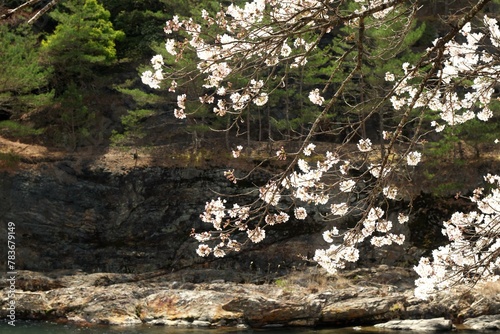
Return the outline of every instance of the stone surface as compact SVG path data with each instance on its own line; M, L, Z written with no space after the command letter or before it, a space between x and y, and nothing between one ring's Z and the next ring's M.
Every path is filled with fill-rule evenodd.
M222 168L156 167L153 160L141 168L125 168L119 164L106 164L74 155L66 159L44 160L14 172L0 172L0 221L14 221L16 228L16 315L23 319L42 319L120 325L145 323L175 326L234 326L238 328L284 326L347 326L373 324L398 318L454 317L461 320L486 314L500 313L500 303L497 296L471 296L459 298L453 293L428 302L417 301L412 294L414 276L409 269L395 268L395 264L413 263L423 251L413 244L417 239L407 226L397 226L397 232L408 236L405 245L379 249L362 246L361 268L345 272L343 278L328 278L318 272L304 257L311 257L316 249L327 246L319 233L331 227L320 220L320 211L312 212L305 221L293 221L267 230L265 240L258 244L250 243L241 253L230 255L223 259L201 258L195 254L196 242L189 236L192 229L202 230L210 228L200 221L199 216L207 202L217 193L233 194L265 182L268 176L263 169L244 182L233 185L224 178ZM0 280L0 317L6 315L7 285L6 280ZM6 245L6 224L0 224L0 243ZM1 256L0 267L6 268L6 256ZM337 226L342 230L351 222L343 221ZM427 227L428 211L421 211ZM395 210L387 213L394 220ZM420 236L423 244L427 244L424 236Z
M223 169L146 167L120 170L117 165L113 170L94 161L83 161L76 159L51 162L41 162L28 169L15 172L0 172L0 219L5 222L11 221L16 224L16 238L19 245L16 256L17 269L49 272L61 269L80 270L88 272L143 273L161 269L172 270L189 267L222 268L233 270L232 277L218 277L230 281L244 281L237 273L248 272L270 274L308 265L300 256L311 256L317 248L326 247L320 233L330 227L320 220L320 212L312 212L305 221L292 220L283 226L275 226L267 231L265 240L258 244L248 244L241 254L235 254L222 259L202 259L195 254L197 242L189 236L193 228L200 231L209 228L208 224L202 223L199 216L204 209L205 203L214 197L214 193L231 194L238 192L247 192L256 184L261 184L266 181L268 176L265 171L258 171L245 181L234 186L224 178ZM390 265L407 262L411 256L404 251L408 246L396 246L382 250L363 250L365 255L361 260L371 264L381 261ZM5 224L0 225L0 243L6 244ZM0 257L0 266L5 267L6 257ZM408 229L396 232L409 235Z
M328 298L322 311L322 315L320 321L324 323L337 325L352 324L358 325L369 324L379 321L388 320L397 316L406 298L398 293L387 294L383 296L378 293L377 289L365 289L356 294L351 298L339 300L333 296Z
M22 170L15 173L0 172L0 221L15 223L17 244L16 265L18 269L49 272L60 269L71 269L92 272L139 273L162 269L175 270L182 268L200 266L218 268L224 267L236 271L267 272L276 271L281 263L281 268L297 267L306 263L294 251L300 244L305 255L322 244L320 231L325 227L311 218L305 223L301 221L290 222L286 227L268 231L266 240L262 244L246 247L245 254L236 254L223 260L204 260L195 254L197 243L190 235L192 229L202 230L210 227L198 218L205 205L214 195L213 191L230 194L240 190L245 191L245 183L237 187L228 182L220 169L207 170L192 168L167 168L155 167L127 170L122 173L112 173L104 169L98 169L89 162L88 166L78 168L69 161L52 164L43 164L29 171ZM257 173L246 186L262 183L264 178L263 173ZM6 224L0 224L0 243L6 244ZM0 258L0 267L6 267L6 256ZM218 279L243 280L236 274L231 277Z
M500 314L495 314L497 315L486 315L480 316L476 318L467 319L464 323L464 326L471 329L478 330L500 330Z
M433 319L404 320L392 320L388 322L374 325L376 326L374 327L394 330L398 330L427 331L448 331L452 329L452 321L448 319L440 318L435 318Z
M16 318L21 319L68 321L86 324L128 325L141 324L192 327L211 327L264 328L298 326L302 327L325 326L343 327L364 326L385 322L376 326L394 329L436 330L449 328L451 321L443 318L423 320L404 320L390 321L396 319L411 319L417 308L424 318L450 317L458 320L457 316L480 300L488 300L491 314L500 313L496 306L500 296L492 296L488 299L479 291L475 291L464 301L458 293L450 292L447 298L438 298L428 302L413 300L411 289L393 289L393 284L404 286L408 280L392 281L390 286L375 282L381 273L402 273L403 269L382 267L364 271L357 270L345 273L351 280L336 278L322 280L315 278L316 272L297 273L267 284L236 283L217 280L210 283L195 283L186 281L187 275L181 281L180 273L154 272L142 275L109 273L92 273L61 271L45 274L28 271L19 271L18 276L23 279L25 290L21 287L16 288ZM8 310L8 285L3 278L0 282L0 317L6 317ZM480 328L486 324L498 324L498 316L494 318L478 318L476 322L467 319L465 324L471 328ZM37 281L39 291L32 291L34 286L29 280ZM194 272L191 278L197 277Z

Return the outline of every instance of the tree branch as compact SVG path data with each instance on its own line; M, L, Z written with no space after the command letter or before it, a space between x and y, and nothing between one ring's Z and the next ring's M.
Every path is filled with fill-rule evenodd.
M59 0L52 0L51 2L46 5L39 11L29 20L28 19L28 24L32 24L38 20L41 16L58 3Z
M30 5L35 4L41 1L42 0L28 0L28 1L13 9L8 10L7 13L4 14L0 16L0 19L4 19L10 16L20 10Z

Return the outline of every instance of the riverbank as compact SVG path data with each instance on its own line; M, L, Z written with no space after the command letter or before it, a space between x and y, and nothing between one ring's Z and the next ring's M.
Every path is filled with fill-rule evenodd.
M491 284L466 291L459 288L441 295L429 301L418 300L413 295L413 272L408 269L381 265L375 268L348 271L337 277L329 278L311 268L306 271L298 272L261 284L246 282L230 282L222 279L227 273L211 270L202 273L192 270L172 273L156 272L145 274L121 274L60 271L45 274L21 270L17 275L15 299L17 319L45 320L83 324L129 325L144 324L189 327L224 327L247 328L302 327L344 327L367 326L383 323L396 319L429 319L442 317L460 328L473 328L467 322L480 316L500 314L500 284ZM7 281L2 279L0 297L2 303L0 315L4 319L7 314ZM500 321L500 317L486 319L486 324ZM202 274L206 281L195 282ZM484 329L479 324L475 329Z
M322 221L321 212L312 213L303 221L296 220L268 229L264 242L245 246L244 250L221 259L196 256L197 241L189 237L192 230L207 229L198 216L214 193L231 195L252 192L255 184L263 184L269 175L267 170L255 171L247 181L228 187L228 181L223 177L222 160L206 160L203 154L181 156L170 150L139 152L136 160L130 153L110 150L101 154L67 154L0 140L0 147L10 148L9 160L0 174L0 209L3 221L15 223L16 259L16 274L14 299L9 297L10 286L6 279L0 281L0 317L6 317L9 300L15 300L15 318L87 324L123 325L162 325L188 327L273 328L277 326L296 327L350 327L379 324L395 319L423 319L442 318L458 325L479 316L500 314L500 288L498 284L467 291L458 288L428 302L422 302L413 296L414 272L410 269L420 257L443 242L441 223L456 211L471 211L470 200L452 196L437 198L415 187L410 223L395 226L396 233L405 235L405 244L373 249L370 245L361 245L362 258L356 264L360 269L343 272L341 276L328 278L310 263L314 250L326 247L321 233L331 228L333 223ZM397 203L387 211L395 222L401 207ZM467 186L481 179L481 168L467 179ZM350 226L347 219L334 224L343 232ZM0 242L7 246L7 233L0 233ZM0 264L6 266L7 257L1 257Z

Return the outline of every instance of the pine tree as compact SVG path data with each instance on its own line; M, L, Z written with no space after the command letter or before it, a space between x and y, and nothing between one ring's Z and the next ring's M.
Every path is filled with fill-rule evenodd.
M110 13L95 0L71 0L61 3L62 7L53 11L50 16L58 22L56 29L42 44L46 63L54 67L53 85L56 89L56 94L61 94L72 81L78 86L83 86L92 78L99 67L112 65L116 58L116 49L115 41L124 37L123 32L114 29L110 19Z
M39 64L39 56L37 36L33 34L28 26L20 26L16 28L11 28L4 24L0 24L0 63L2 64L0 72L0 116L3 121L0 125L3 134L22 136L40 132L30 128L31 124L22 124L18 122L21 118L28 120L30 115L50 103L53 95L48 86L48 81L52 70Z
M103 80L105 71L116 63L116 41L124 37L123 32L114 29L110 19L110 12L95 0L69 0L60 3L54 11L49 14L58 24L53 32L42 43L43 62L53 68L51 83L55 90L55 103L50 114L50 123L55 128L50 131L57 144L73 150L84 144L86 139L95 135L101 136L99 128L96 124L99 114L88 104L91 88L102 86L99 80Z
M348 25L342 27L329 46L332 52L340 57L350 50L353 50L347 58L351 61L344 61L343 66L331 80L333 86L340 83L349 71L356 66L358 59L362 59L361 68L357 77L350 83L344 94L344 104L339 109L334 119L355 132L359 137L370 138L375 142L382 142L382 131L391 129L399 120L397 114L389 114L389 101L383 101L386 90L393 84L385 79L386 73L402 74L402 63L411 62L421 56L411 48L424 34L426 27L424 23L418 24L414 21L409 21L405 8L401 8L391 12L389 19L380 21L373 18L367 19L364 23L366 27L361 37L359 30ZM359 49L353 46L361 40L363 44L363 54L359 56ZM352 10L356 9L357 4L350 2L347 6ZM406 32L403 36L395 35L393 31ZM382 148L380 154L385 154ZM377 110L376 114L372 110Z
M195 109L189 108L198 101L186 101L188 111L186 119L179 120L172 116L172 112L177 107L177 100L167 93L168 85L157 91L149 90L144 92L144 85L137 89L136 83L128 81L115 86L117 90L134 100L135 109L128 110L127 114L122 117L122 129L114 131L112 139L114 144L123 146L136 145L140 146L143 142L147 142L152 125L157 129L159 125L154 120L161 117L161 126L169 128L163 139L168 140L171 136L176 141L183 140L188 132L194 150L199 148L206 133L214 129L224 129L227 121L216 116L208 105L199 106ZM141 39L142 50L127 42L127 47L132 53L139 52L146 54L152 52L162 54L165 65L170 68L180 68L197 72L194 58L177 59L165 51L164 40L164 33L158 38L156 30L149 30L155 19L161 17L161 24L165 24L165 12L169 13L166 18L172 18L173 14L184 16L192 14L199 15L202 9L207 9L213 13L220 9L220 3L216 1L206 1L202 3L193 0L185 1L179 0L157 1L146 10L140 9L138 7L144 8L147 3L131 3L127 1L105 0L105 4L113 11L117 13L116 21L118 26L123 28L127 34L127 39L132 33L132 40ZM201 79L194 77L191 83L185 86L178 94L187 93L201 94L203 91ZM153 18L148 22L131 22L135 19L146 16ZM177 132L171 129L180 124L187 125ZM147 29L145 34L137 30ZM139 66L140 71L144 70L145 66ZM122 11L125 7L133 10ZM161 9L160 13L155 11Z

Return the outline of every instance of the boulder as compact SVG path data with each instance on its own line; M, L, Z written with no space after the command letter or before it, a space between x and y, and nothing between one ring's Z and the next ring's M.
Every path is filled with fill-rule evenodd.
M374 325L375 327L394 330L403 330L426 331L447 331L451 330L453 326L451 320L442 318L436 318L432 319L405 320L392 320L388 322Z
M290 301L270 298L263 296L238 296L222 306L223 310L234 312L239 312L251 327L268 327L271 325L312 325L316 322L321 309L320 302L303 300L301 303L299 300Z
M377 321L392 319L400 313L404 308L405 297L398 293L382 296L378 295L377 289L361 289L359 293L347 299L340 299L333 294L329 296L322 310L320 320L321 324L339 326L337 325L364 324L370 324Z
M189 326L202 327L207 327L213 324L222 322L226 323L235 321L241 317L240 313L223 310L222 305L231 299L231 293L220 292L211 290L202 291L198 290L164 289L166 290L151 294L138 302L137 312L142 322L157 325L161 324L166 325L185 326L184 322L190 319ZM228 291L232 290L228 287Z
M464 326L470 329L479 330L500 330L500 314L495 314L497 315L485 315L475 318L468 319L464 321Z

